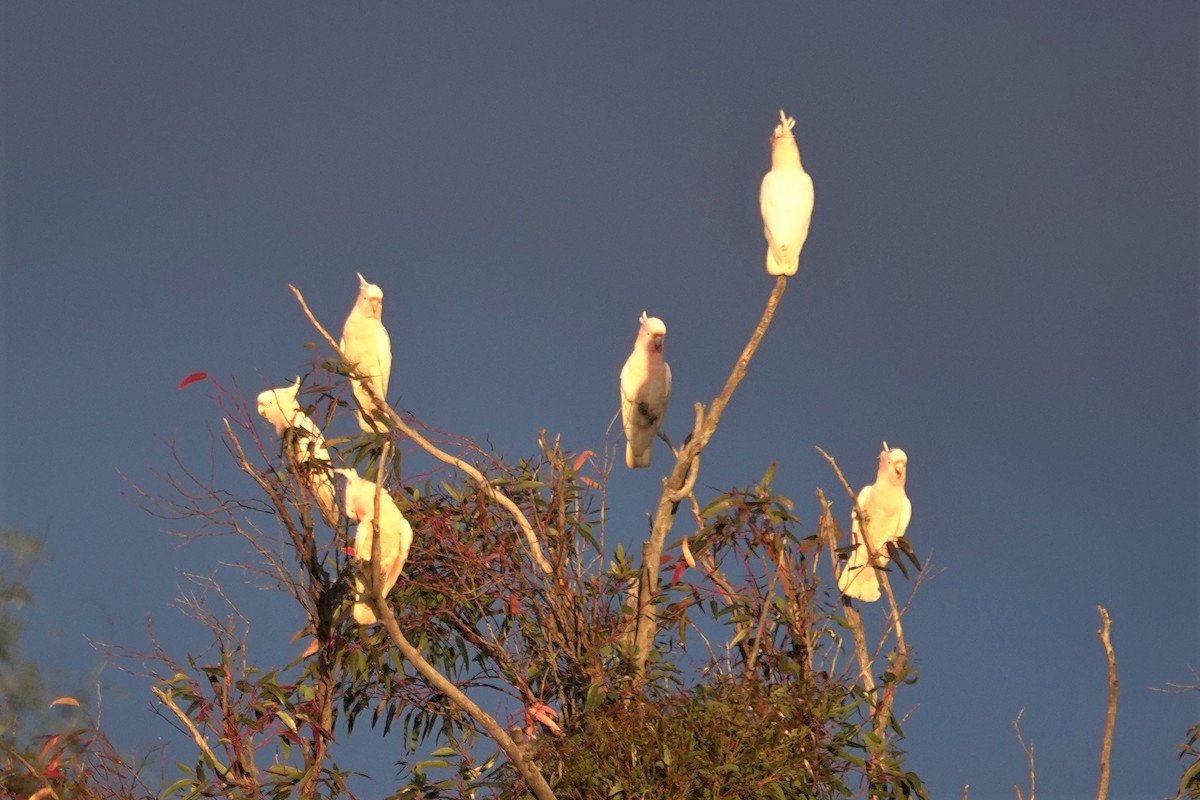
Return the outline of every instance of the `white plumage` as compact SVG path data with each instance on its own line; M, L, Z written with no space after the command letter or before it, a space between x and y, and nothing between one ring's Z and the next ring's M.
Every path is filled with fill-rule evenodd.
M336 473L346 478L345 511L347 518L358 521L354 546L357 571L355 578L356 599L352 611L355 621L361 625L375 624L378 620L369 603L362 598L367 589L363 571L370 568L375 524L376 484L361 478L354 469L337 469ZM413 538L412 528L390 495L381 489L378 496L379 502L380 560L375 580L380 581L380 593L385 599L396 582L404 566Z
M633 349L622 370L620 378L621 411L624 430L627 438L626 463L629 468L650 467L652 458L652 443L659 430L668 405L671 389L671 370L662 355L666 326L659 318L648 318L644 311L639 321L640 327Z
M267 390L257 396L257 412L272 425L286 447L290 446L291 458L324 513L326 519L332 522L336 517L335 494L330 471L330 458L323 435L317 425L300 407L296 399L301 382L299 376L293 385Z
M360 408L355 411L360 428L367 433L377 429L371 422L375 408L363 384L368 383L382 402L386 402L392 359L390 337L381 320L383 293L379 286L367 282L359 273L360 289L355 303L344 324L340 347L345 358L363 379L351 378L353 391Z
M866 518L865 531L856 515L852 515L852 537L856 547L838 577L838 588L845 595L872 602L880 598L880 585L873 564L882 568L889 560L887 544L904 536L911 517L912 507L905 491L907 468L907 456L901 449L888 449L885 442L884 450L880 453L877 478L874 484L864 487L858 495L858 504ZM869 556L874 551L874 560Z
M812 179L803 169L797 145L792 130L796 122L780 110L781 123L775 127L771 142L772 169L764 176L760 190L760 205L768 247L765 267L770 275L795 275L798 270L800 252L807 238L814 204L814 189Z

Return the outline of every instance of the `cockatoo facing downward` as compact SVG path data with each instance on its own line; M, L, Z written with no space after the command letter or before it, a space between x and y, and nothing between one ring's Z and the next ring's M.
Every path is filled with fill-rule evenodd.
M866 518L865 531L856 514L852 514L852 536L856 547L838 577L838 588L845 595L869 602L879 600L880 588L874 565L881 567L888 563L887 544L904 536L911 517L912 507L905 491L907 456L901 449L887 449L886 442L879 458L877 478L874 484L863 488L858 495L857 501ZM871 560L868 546L875 556Z
M354 547L358 567L355 582L356 599L352 611L355 621L361 625L369 625L379 622L370 604L362 598L367 589L363 571L370 569L375 526L376 484L362 478L352 469L337 469L336 473L346 478L345 511L347 518L358 521ZM413 540L413 530L387 491L379 491L379 504L380 560L376 574L381 596L386 598L401 573Z
M276 433L290 450L291 457L297 467L304 475L308 486L331 525L336 518L335 494L330 471L330 458L323 435L317 425L300 407L296 399L301 382L298 376L294 385L266 390L257 396L257 412L274 427Z
M771 170L764 176L760 190L760 205L768 247L765 266L770 275L795 275L798 270L800 252L807 238L814 204L814 190L812 178L803 170L797 145L792 130L796 122L780 110L780 124L776 126L771 141Z
M344 358L363 379L352 378L352 388L360 409L356 411L358 422L364 433L379 429L371 424L375 407L363 385L368 383L382 401L386 401L392 361L390 338L381 320L383 293L379 286L369 283L358 273L360 284L358 297L344 324L340 345Z
M624 430L627 438L626 463L629 468L650 467L652 458L652 443L659 430L668 405L671 389L671 371L662 354L666 328L659 318L648 318L644 311L639 321L640 327L633 350L622 370L620 377L621 411Z

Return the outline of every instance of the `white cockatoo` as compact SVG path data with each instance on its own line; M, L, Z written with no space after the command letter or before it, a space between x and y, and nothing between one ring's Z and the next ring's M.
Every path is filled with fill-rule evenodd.
M760 205L768 247L765 266L770 275L795 275L798 270L800 252L807 238L814 204L814 189L812 180L802 167L798 148L792 130L796 122L780 110L780 124L775 127L771 140L771 170L764 176L760 190Z
M866 518L865 525L852 512L852 533L855 549L845 564L838 578L838 588L845 595L869 602L879 600L880 586L873 564L880 567L885 566L889 560L887 544L899 540L905 533L911 517L912 507L905 491L907 456L901 449L889 449L885 443L879 458L877 478L873 485L865 486L858 495L858 504Z
M370 568L375 526L376 484L362 478L352 469L337 469L336 473L346 478L345 511L347 517L358 522L354 546L354 557L358 563L355 585L356 598L352 611L355 621L361 625L375 624L378 620L369 603L362 598L367 589L362 570ZM412 528L390 495L381 489L378 495L379 507L380 561L376 575L382 597L386 598L401 573L413 540Z
M301 381L297 376L295 383L289 386L266 390L257 396L257 412L274 427L276 433L287 446L290 442L290 456L297 467L304 475L309 488L328 520L336 520L335 492L330 471L330 458L323 435L317 425L301 408L296 399Z
M346 361L353 365L354 372L364 376L364 380L352 379L353 392L360 408L356 412L359 425L365 433L377 430L367 418L373 418L374 406L367 392L361 384L367 382L382 401L386 401L392 361L390 337L381 320L383 293L379 286L370 283L359 273L360 288L356 301L344 324L340 347Z
M621 371L620 380L621 410L623 425L627 440L626 463L629 468L650 467L652 458L652 443L659 430L668 405L671 389L671 370L662 355L666 326L659 318L648 318L644 310L639 321L640 327L632 352Z

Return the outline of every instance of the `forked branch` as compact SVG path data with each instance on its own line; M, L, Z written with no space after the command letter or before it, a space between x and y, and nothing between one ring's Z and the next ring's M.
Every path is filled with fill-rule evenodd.
M733 393L745 375L747 367L772 320L787 283L786 277L780 274L769 297L759 322L729 375L721 392L712 402L706 415L697 403L696 421L690 438L680 449L670 476L665 480L654 517L650 536L643 545L641 572L638 580L637 601L632 625L634 632L633 670L635 678L640 679L643 675L658 627L655 603L658 592L659 564L666 539L674 522L677 504L687 493L684 488L694 484L699 466L699 456L716 430L721 416Z

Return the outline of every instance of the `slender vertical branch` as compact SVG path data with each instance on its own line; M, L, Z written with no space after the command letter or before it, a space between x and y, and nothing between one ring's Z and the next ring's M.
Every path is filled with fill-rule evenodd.
M1024 711L1023 707L1012 723L1017 740L1022 750L1026 755L1029 767L1029 800L1036 800L1036 777L1034 744L1032 740L1026 743L1020 731L1019 724L1020 719ZM1018 800L1025 800L1019 786L1014 784L1014 789Z
M1110 774L1110 758L1117 706L1118 684L1115 654L1111 642L1110 635L1111 621L1107 610L1101 606L1097 606L1102 625L1098 633L1106 654L1108 683L1108 696L1105 725L1100 758L1100 779L1097 800L1106 800Z
M786 277L781 275L777 279L759 322L729 375L721 392L713 401L705 414L701 405L696 405L696 421L690 438L680 449L670 476L665 480L654 517L650 536L643 545L641 572L638 580L637 603L635 610L633 667L635 678L644 677L645 668L657 631L657 617L654 606L658 592L659 564L665 542L674 521L678 502L687 496L686 487L695 483L699 456L716 430L721 416L733 393L745 375L747 367L772 320L787 283Z
M873 706L875 702L875 684L872 672L872 662L867 648L861 616L848 597L842 595L843 613L852 634L855 645L855 655L859 665L860 678L864 692ZM837 542L834 530L834 524L830 504L819 487L816 492L822 511L818 526L818 530L824 545L828 548L835 565L837 560Z

